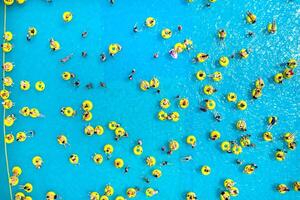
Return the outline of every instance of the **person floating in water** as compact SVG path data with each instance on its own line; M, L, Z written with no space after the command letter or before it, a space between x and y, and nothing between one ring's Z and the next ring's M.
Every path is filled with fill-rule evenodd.
M128 75L129 80L133 80L133 76L136 72L135 68L134 70L133 68L132 70L129 76Z
M85 30L84 32L82 32L81 36L83 37L81 38L86 38L88 34L87 30L86 32Z
M106 61L106 57L105 53L101 53L100 56L101 61L104 62Z
M190 161L192 160L192 156L190 155L188 156L184 156L186 157L181 158L181 161L187 161L185 162Z
M73 53L71 53L71 54L65 57L60 60L61 63L65 63L70 60L73 56Z

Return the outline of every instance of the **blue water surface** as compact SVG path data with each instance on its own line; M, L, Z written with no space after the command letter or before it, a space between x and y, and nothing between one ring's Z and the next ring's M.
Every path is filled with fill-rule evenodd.
M88 1L54 0L51 4L41 1L28 1L23 5L16 4L7 8L7 29L14 34L13 44L15 49L6 55L6 61L15 62L15 69L8 74L14 79L15 85L10 90L15 106L6 112L17 114L17 119L14 126L6 128L6 133L35 130L36 136L22 143L16 142L7 145L10 169L17 165L23 168L23 173L20 177L20 185L29 182L33 184L33 193L27 194L36 200L45 199L46 191L56 191L64 200L78 200L89 199L88 193L95 190L102 194L106 184L111 184L115 190L112 200L118 195L126 196L126 188L138 186L141 190L135 199L146 199L144 192L149 186L159 190L159 194L151 198L163 200L176 200L185 199L186 192L193 191L197 193L198 199L209 200L219 199L219 193L224 190L223 181L227 178L232 178L241 192L234 199L247 200L251 199L272 200L282 199L289 200L300 199L300 193L293 191L291 182L300 181L300 150L289 151L284 162L275 161L274 154L277 148L287 148L281 136L286 132L291 132L298 136L300 119L299 69L295 69L296 76L280 85L274 83L273 76L285 68L279 65L293 58L299 59L300 1L274 0L230 0L218 1L209 8L204 7L205 2L197 0L190 4L182 0L123 1L117 0L114 6L105 0L101 1L92 0ZM225 153L220 150L220 143L225 140L238 140L243 133L235 129L235 122L240 119L246 120L248 128L247 133L252 135L252 142L256 144L256 148L244 148L243 153L237 156ZM80 103L87 98L94 103L92 125L104 125L105 133L101 136L88 137L82 132L87 123L81 119ZM160 110L159 101L163 98L169 98L172 105L166 112L178 111L181 119L176 123L157 120L157 114ZM3 147L3 136L1 139L0 200L10 199L8 189ZM177 43L187 38L194 42L194 50L180 54L177 60L171 58L167 52ZM216 122L210 112L200 112L198 103L208 98L214 99L217 104L216 109L224 118L220 123ZM248 59L233 58L227 68L220 67L217 62L222 55L229 56L243 48L251 48L252 52ZM111 144L116 148L110 161L105 160L102 165L95 165L90 157L96 152L103 154L104 144ZM108 121L118 121L129 132L129 138L114 141L114 133L107 128ZM276 140L269 143L262 140L262 133L267 130L267 116L277 116L280 122L271 129ZM160 95L153 89L144 92L139 89L140 80L149 80L156 76L160 81ZM120 43L123 50L114 57L108 57L106 62L100 62L99 53L106 52L110 43ZM22 117L18 112L23 106L36 107L46 117L35 119ZM195 74L200 69L209 74L219 70L223 75L223 81L215 82L208 78L201 82L196 79ZM236 104L227 102L226 97L227 92L236 92L239 100L243 99L248 102L248 109L242 112L236 108ZM263 77L266 85L261 98L253 101L251 95L255 80ZM60 74L65 71L74 72L81 83L81 87L75 89L71 82L63 81ZM172 138L180 142L180 148L170 156L160 150L162 146L166 146ZM60 108L64 106L71 106L79 112L75 118L68 118L61 115ZM206 52L211 56L206 62L199 64L192 64L192 58L199 52ZM129 173L125 174L123 169L116 169L113 165L113 160L118 157L123 158L126 166L130 166ZM144 151L139 157L132 154L132 149L138 139L142 139ZM71 146L66 148L57 144L56 137L61 134L67 135ZM211 97L206 96L202 91L205 84L211 84L219 91ZM259 166L253 175L243 174L243 167L249 163L255 163ZM245 15L248 10L256 14L258 23L251 25L246 23ZM177 95L188 98L191 105L186 109L179 109ZM26 41L27 29L32 26L36 27L39 33L30 42ZM61 49L55 53L49 49L49 41L52 37L61 43ZM279 30L272 36L266 32L266 26L275 19ZM45 162L39 171L32 164L32 158L37 155L41 156ZM292 191L282 195L276 191L276 184L286 183ZM169 28L174 31L171 39L165 40L161 38L160 33L163 28ZM186 137L192 134L197 137L197 147L193 149L185 142ZM144 27L144 21L150 15L158 21L153 29ZM73 152L80 156L80 166L70 165L68 158ZM18 84L23 79L31 82L32 88L28 91L21 91ZM156 156L157 163L155 167L147 167L144 160L149 155ZM221 138L217 141L209 141L209 133L213 130L221 131ZM70 10L73 14L73 19L69 24L62 21L62 13ZM41 80L47 84L44 92L37 92L34 88L34 83ZM217 31L222 28L227 31L227 38L221 43L217 37ZM208 176L203 176L200 171L202 165L209 165L213 172ZM164 173L158 180L151 176L151 171L158 168ZM69 62L63 64L58 61L71 53L75 54ZM179 158L192 154L193 160L189 162L181 162ZM137 34L131 31L135 23L143 30ZM129 81L128 76L133 68L137 70L133 80ZM88 90L83 86L91 81L96 88ZM161 167L158 163L168 160L173 165ZM234 163L237 158L245 161L241 167ZM253 31L256 37L250 38L246 37L247 31ZM107 83L107 88L97 87L100 81ZM88 31L88 37L83 39L80 34L84 31ZM1 3L0 16L3 20L3 3ZM159 52L159 59L153 59L154 52ZM86 58L81 57L82 50L89 54ZM144 182L143 177L150 178L150 185ZM181 32L176 31L179 24L184 28ZM15 185L13 193L21 190Z

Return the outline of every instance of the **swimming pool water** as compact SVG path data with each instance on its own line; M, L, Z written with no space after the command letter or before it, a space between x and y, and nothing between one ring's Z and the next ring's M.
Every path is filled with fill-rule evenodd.
M299 59L300 1L276 0L262 1L256 0L218 1L209 8L204 7L204 2L199 0L189 4L182 0L160 1L117 1L113 6L106 1L74 1L66 0L49 3L42 1L29 1L22 5L9 6L6 10L7 22L6 29L14 33L13 52L6 54L6 61L15 62L15 69L8 74L14 79L15 85L10 90L15 106L6 112L17 114L17 119L13 127L6 127L6 133L32 130L36 131L36 136L22 143L16 142L7 145L10 169L16 165L22 167L23 173L20 177L20 185L29 182L33 184L33 192L28 195L35 199L45 199L46 192L53 190L66 200L76 200L89 199L88 193L95 190L102 194L106 184L111 184L115 190L115 196L120 195L126 196L126 188L137 186L142 189L135 199L146 199L144 192L149 186L160 191L153 199L170 200L185 199L186 192L193 191L197 193L198 199L212 200L219 199L219 193L224 190L223 183L224 179L232 177L240 191L238 197L231 198L244 200L253 199L300 199L300 193L293 190L291 185L293 181L300 181L300 150L289 151L284 162L275 161L274 154L277 148L285 148L285 144L281 137L286 132L291 132L298 136L300 119L299 68L295 69L296 76L280 85L274 83L273 76L284 68L279 65L292 58ZM243 133L235 129L235 122L240 119L245 119L248 127L247 134L251 134L251 141L256 144L256 148L244 148L243 153L238 156L221 152L219 145L223 140L237 140ZM101 125L105 127L104 135L89 137L83 134L83 129L88 123L82 121L79 108L84 99L89 99L94 103L92 125ZM171 106L167 111L178 111L181 119L176 123L157 120L157 114L160 110L159 101L163 98L170 98ZM1 138L0 200L10 199L8 189L3 146L3 136ZM198 103L208 98L213 98L217 102L216 110L224 117L220 124L214 120L210 112L200 112ZM229 56L243 48L249 48L253 50L248 59L231 59L229 67L223 68L216 64L219 58L224 55ZM194 50L180 54L177 60L171 58L167 52L177 43L187 38L192 39ZM96 152L103 154L103 145L110 143L116 148L110 161L105 160L102 165L95 165L90 157ZM107 128L108 121L118 121L129 132L129 137L116 142L112 131ZM263 141L261 136L267 127L266 119L270 116L278 116L279 122L271 130L276 139L270 143ZM139 87L140 80L149 80L155 76L160 80L160 94L156 94L155 90L141 91ZM227 92L236 92L239 98L248 101L248 109L244 111L236 110L236 105L226 101ZM18 112L24 106L37 107L46 118L31 119L22 117ZM219 70L223 75L222 82L214 82L208 78L203 81L196 80L195 73L202 68L208 75ZM107 62L101 62L99 56L112 43L120 43L123 50L114 57L107 56ZM266 84L261 99L252 100L251 93L255 80L260 77L264 78ZM64 70L74 72L82 84L79 88L74 88L71 82L62 81L61 74ZM180 142L180 148L170 156L160 150L161 146L166 146L172 138ZM79 111L75 118L66 118L59 113L62 106L71 106ZM190 61L199 52L206 52L211 56L205 63L194 64ZM113 166L113 160L119 157L123 158L126 166L130 167L128 174ZM140 157L133 155L132 149L138 139L142 139L144 151ZM66 148L57 144L56 137L62 133L68 136L71 146ZM253 175L243 174L243 166L248 163L255 163L259 166ZM206 84L211 84L219 90L211 97L203 94L202 89ZM279 29L276 34L271 35L266 32L266 25L275 19ZM256 14L258 23L252 25L246 24L245 15L248 10ZM45 162L40 170L35 169L31 160L35 155L40 155ZM188 98L191 105L186 109L179 109L177 95ZM49 41L52 37L61 43L61 49L55 53L49 49ZM26 41L27 28L31 26L37 27L38 33L30 42ZM276 191L276 184L286 183L292 190L282 195ZM156 26L150 29L143 26L144 21L150 15L157 20ZM186 137L192 134L197 137L197 147L193 149L185 142ZM80 158L80 166L74 166L69 163L68 156L76 152ZM144 159L150 155L156 156L157 165L151 168L145 165ZM160 33L163 28L170 28L174 35L166 41L161 38ZM29 91L21 91L18 84L22 80L30 80L32 87ZM46 83L46 90L38 93L34 88L34 83L40 80ZM69 23L62 22L62 13L70 10L73 14L73 20ZM217 141L208 140L211 130L221 131L221 139ZM224 28L229 36L221 43L217 37L217 30ZM202 165L209 165L213 172L208 176L204 176L199 172ZM156 168L162 169L163 174L161 178L155 180L151 175L151 171ZM65 65L58 61L72 52L74 56ZM189 162L181 162L179 158L192 154L193 160ZM133 67L137 71L132 81L128 81L128 76ZM137 23L142 29L141 33L133 33L132 28ZM166 159L173 165L162 167L158 164ZM88 90L83 86L91 81L96 88ZM255 37L247 39L246 34L250 30L255 33ZM107 84L107 88L97 87L100 80ZM236 159L244 160L244 164L240 166L234 163ZM82 31L89 31L86 39L81 38ZM1 2L0 18L3 19L4 7ZM81 57L81 51L87 51L88 55L85 59ZM159 52L159 59L153 59L154 52ZM143 177L150 178L150 184L144 183ZM182 25L183 29L180 33L176 31L178 25ZM15 185L13 193L21 190Z

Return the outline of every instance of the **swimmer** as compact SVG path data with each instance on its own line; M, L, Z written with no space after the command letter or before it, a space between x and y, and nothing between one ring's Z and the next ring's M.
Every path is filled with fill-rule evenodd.
M244 161L242 160L236 159L235 163L238 165L242 165Z
M173 59L177 59L178 57L178 56L177 52L173 49L172 48L169 52L169 54Z
M103 82L99 82L99 86L103 88L106 88L106 83Z
M182 25L178 25L177 29L179 33L180 32L181 32L183 28Z
M105 53L101 53L100 56L101 61L104 62L106 61L106 57Z
M277 117L271 116L269 119L269 124L267 128L267 130L269 130L276 124L278 120Z
M171 165L168 161L164 161L159 165L164 166Z
M133 28L133 32L136 33L141 31L139 30L137 24L136 23Z
M129 167L127 167L129 166L125 167L124 172L125 174L129 172Z
M247 31L246 37L247 36L249 38L254 37L255 36L254 32L250 31Z
M192 160L192 156L190 155L188 156L183 157L182 156L181 161L187 161L185 162L190 161Z
M132 70L129 76L128 75L129 80L133 80L133 75L134 75L136 71L137 70L133 69Z
M160 89L157 89L156 92L158 94L160 94Z
M86 38L88 34L87 30L86 32L85 30L84 32L82 32L81 36L83 37L81 38Z
M87 52L85 51L84 50L81 54L82 57L86 57L87 56Z
M30 41L31 39L31 37L29 33L27 33L26 37L27 41Z
M142 140L140 138L137 142L138 145L142 146Z
M154 53L153 58L157 59L159 56L159 52L155 52L157 53Z
M165 152L166 148L164 145L162 148L161 146L161 151Z
M220 122L222 119L221 115L219 115L221 114L215 111L214 113L214 117L216 120L216 121Z
M71 54L65 57L60 60L61 63L65 63L71 59L73 55L73 53L71 53Z
M220 40L224 40L226 37L226 33L224 29L220 29L222 30L218 30L220 31L218 32Z
M150 180L146 177L143 178L143 179L146 183L150 183Z
M78 79L74 81L73 84L74 86L78 88L80 85L80 81Z
M115 2L115 0L110 0L110 4L111 2L112 6Z
M92 83L88 83L86 86L87 89L92 89L93 88L93 84Z

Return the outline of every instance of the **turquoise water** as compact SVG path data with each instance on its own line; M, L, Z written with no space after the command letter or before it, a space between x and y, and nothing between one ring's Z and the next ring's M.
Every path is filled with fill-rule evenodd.
M146 199L144 192L148 186L160 191L153 199L185 199L186 192L193 191L197 193L199 199L219 199L219 193L224 190L223 183L224 179L233 178L241 194L234 199L299 199L300 193L292 190L292 182L300 180L300 150L289 151L284 162L275 161L274 154L277 148L285 148L285 144L281 138L285 132L293 132L297 137L299 133L300 97L298 68L294 77L280 85L274 83L273 76L285 68L278 65L292 58L299 59L300 1L259 0L219 1L208 8L203 7L204 3L199 0L189 5L182 0L162 1L136 1L132 3L117 0L113 6L106 1L91 0L85 3L81 1L55 1L51 4L41 1L29 1L24 4L7 7L7 30L14 32L13 51L6 55L6 61L13 61L16 67L9 74L14 80L15 86L10 89L15 106L6 113L16 113L17 119L14 126L7 128L6 133L35 130L36 136L27 140L23 143L15 142L7 145L10 167L17 165L23 168L23 173L20 177L20 185L29 182L33 184L33 192L28 195L35 199L45 199L46 192L53 190L66 200L89 199L88 193L95 190L102 194L106 184L111 184L115 190L113 197L120 195L126 196L126 188L137 186L142 189L135 199ZM81 103L85 98L94 102L93 118L90 124L94 126L99 124L105 126L105 133L101 136L87 137L82 130L88 123L81 120L80 114L73 118L64 117L59 113L62 106L71 106L79 111ZM244 148L243 153L237 156L225 153L220 150L220 143L225 140L238 140L243 133L235 129L235 122L239 119L246 119L248 128L247 133L252 135L251 140L256 144L256 148ZM163 98L169 98L172 105L167 111L178 111L181 119L176 123L157 120L156 114L160 111L159 102ZM176 42L181 42L188 37L194 42L194 50L180 54L176 61L167 54ZM0 200L10 199L5 168L3 146L3 136L1 139ZM199 102L210 97L217 102L216 110L225 118L219 123L214 120L211 113L199 111ZM216 62L223 55L229 56L243 48L250 48L254 51L244 60L236 58L231 60L228 68L221 68ZM94 164L90 156L96 152L103 154L103 146L108 143L116 147L111 160L105 160L102 165ZM112 131L107 128L107 123L112 120L118 121L129 132L129 137L116 142ZM272 115L278 117L279 121L271 130L276 139L270 143L263 141L261 135L267 128L266 118ZM143 92L139 89L140 80L149 80L154 76L160 80L160 94L156 94L154 89ZM120 43L123 50L113 58L108 56L106 62L100 62L99 55L112 43ZM223 74L223 81L215 82L208 78L202 82L196 80L195 73L200 69L209 74L220 70ZM239 98L248 101L248 109L244 111L237 110L235 104L227 102L226 97L227 92L236 92ZM35 119L22 117L18 112L23 106L36 107L46 117ZM251 95L255 80L261 76L266 84L261 98L253 101ZM81 82L80 88L74 88L71 83L61 80L61 73L65 71L74 72ZM150 29L144 28L140 33L133 33L132 28L136 22L142 28L145 19L152 15L157 21L156 26ZM180 142L180 148L170 156L159 149L166 145L172 138ZM194 64L190 61L199 52L206 52L211 56L205 63ZM127 174L113 166L113 160L119 157L123 158L126 166L130 168ZM133 155L132 149L138 139L142 139L144 151L140 157ZM257 15L257 23L251 26L245 22L245 13L249 10ZM68 137L71 146L66 148L57 144L56 137L63 133ZM266 34L266 25L275 19L279 29L275 35ZM202 89L205 84L211 84L219 90L211 97L203 94ZM52 52L49 48L49 40L52 36L62 44L60 51ZM190 106L186 109L179 109L176 95L189 98ZM249 163L256 163L259 168L251 175L243 174L243 167ZM26 33L29 26L35 26L39 32L30 42L26 41ZM31 160L35 155L40 155L45 162L39 171L33 166ZM282 195L276 191L276 184L286 183L292 191ZM192 134L197 137L197 147L193 149L185 143L186 137ZM69 163L68 158L73 152L80 156L80 166L74 166ZM163 40L160 35L162 28L170 28L174 35L168 40ZM32 87L29 91L21 91L18 85L21 80L30 80ZM151 168L145 165L144 159L150 155L156 156L157 165ZM34 88L34 83L42 79L46 84L46 91L39 93ZM74 19L69 23L63 22L61 16L64 11L71 11ZM208 140L211 130L221 131L221 139L217 141ZM213 172L208 176L204 176L199 172L202 165L209 165ZM217 31L223 27L228 35L223 43L216 36ZM156 179L151 176L151 171L156 168L162 169L162 178ZM75 54L69 62L63 64L58 61L71 53ZM189 162L180 162L180 158L187 155L193 155L193 160ZM128 76L133 68L137 70L133 81L128 81ZM158 164L166 159L173 165L162 167ZM91 81L96 88L88 90L83 86ZM254 38L247 38L246 33L250 30L256 33ZM101 88L97 85L100 80L107 84L107 88ZM240 167L234 162L237 158L245 161ZM89 31L86 39L81 38L82 31ZM89 55L83 59L80 54L85 50ZM158 59L152 59L155 52L161 53ZM176 30L179 24L184 27L179 34ZM3 20L3 3L1 3L0 16ZM150 178L150 184L143 182L143 177ZM13 193L21 190L15 185Z

